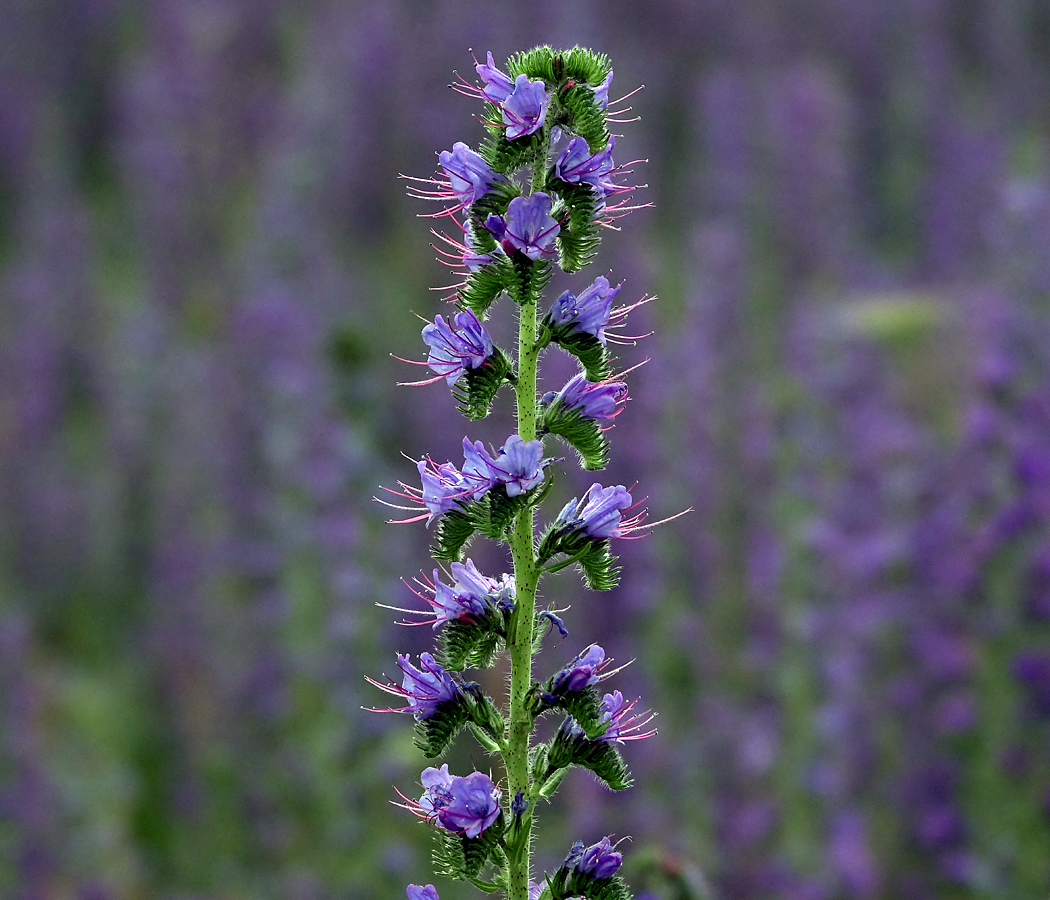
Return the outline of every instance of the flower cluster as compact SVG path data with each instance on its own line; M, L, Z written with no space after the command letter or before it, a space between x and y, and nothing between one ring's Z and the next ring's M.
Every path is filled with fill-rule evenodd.
M539 800L549 800L571 766L586 768L614 791L627 788L631 782L617 746L652 735L652 713L637 715L618 690L600 696L596 686L615 674L602 646L593 643L543 680L533 681L533 656L554 627L563 638L569 632L555 610L536 609L539 579L576 565L589 589L609 590L619 577L610 543L638 531L645 514L623 517L636 504L625 487L595 485L563 507L540 536L535 533L535 514L552 486L544 440L554 436L575 450L584 469L603 469L609 457L608 431L627 399L627 382L612 376L611 334L637 305L613 306L624 286L599 275L578 294L566 290L541 314L538 304L555 266L571 274L589 263L598 245L598 229L610 219L610 197L631 190L618 182L614 139L607 129L612 71L605 57L577 48L559 53L543 46L497 66L490 53L476 68L479 83L458 85L460 92L485 101L487 138L473 149L461 141L439 155L440 177L413 180L412 194L444 204L438 215L454 222L459 234L439 235L447 249L439 251L463 276L450 298L457 308L451 316L438 315L421 330L432 378L417 385L445 382L468 419L488 415L498 392L507 385L516 393L517 428L496 451L464 436L462 465L422 458L417 464L420 484L389 491L409 502L410 522L426 520L434 538L432 556L449 564L416 581L425 609L400 610L413 618L401 624L433 624L437 650L420 654L418 667L399 654L402 684L371 682L403 701L394 711L413 714L417 745L430 757L439 755L460 730L468 730L487 752L502 757L506 788L481 771L454 776L446 763L421 773L422 796L402 804L435 829L437 873L522 898L629 900L630 894L617 874L622 858L606 837L589 848L579 841L557 875L543 886L528 880L531 837ZM510 688L502 710L474 683L457 680L464 669L489 667L503 651L510 655ZM537 395L540 355L554 346L575 357L581 368L560 389ZM476 535L507 544L514 572L485 575L464 552ZM516 304L517 354L498 347L484 321L501 296ZM536 719L558 709L565 718L549 742L533 744ZM435 887L409 885L408 900L438 900Z

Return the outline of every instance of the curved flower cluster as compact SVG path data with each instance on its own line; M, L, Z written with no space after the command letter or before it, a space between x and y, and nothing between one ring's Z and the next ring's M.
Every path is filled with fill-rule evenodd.
M543 445L539 440L525 441L518 435L511 435L494 456L488 452L481 441L471 442L468 437L463 439L464 461L462 469L458 469L450 462L437 464L428 458L419 461L416 466L422 483L419 489L402 484L403 492L389 490L390 492L421 504L429 512L400 522L413 522L425 518L430 522L437 516L461 507L473 500L479 500L492 488L502 484L508 497L515 497L536 487L544 480L545 470L554 460L543 458Z

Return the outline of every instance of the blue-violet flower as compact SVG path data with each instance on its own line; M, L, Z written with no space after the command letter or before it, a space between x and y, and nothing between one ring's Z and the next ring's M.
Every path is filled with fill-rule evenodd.
M609 103L608 94L614 74L611 70L602 83L592 88L594 95L594 100L599 109L605 109Z
M512 93L514 84L507 75L496 67L492 53L487 52L487 64L479 64L474 68L485 84L480 90L481 94L486 99L498 105L503 103Z
M502 103L502 120L507 127L506 138L511 140L534 133L542 127L551 95L542 80L531 80L523 73L516 77L512 92Z
M585 379L584 373L578 373L558 392L546 392L541 399L541 404L548 407L558 403L566 410L578 409L581 415L596 420L612 420L619 412L618 407L626 396L628 386L623 382L592 382Z
M450 462L438 465L427 459L417 462L417 469L420 475L422 487L420 500L430 513L428 524L435 516L451 511L472 495L473 487Z
M614 850L609 837L604 837L596 844L585 849L575 864L576 870L584 874L589 874L595 879L600 879L612 876L620 868L622 861L622 855Z
M468 437L464 437L463 442L464 461L463 470L464 479L471 485L471 492L475 500L479 499L498 482L497 475L496 462L486 449L482 441L471 442Z
M587 536L596 540L602 540L622 536L620 511L631 506L633 501L629 492L622 485L604 488L598 483L594 483L580 502L574 497L560 512L555 523L555 528L579 530Z
M478 771L464 777L449 775L448 765L444 764L440 769L428 768L422 774L421 779L425 792L419 801L419 806L444 829L473 838L492 825L500 814L499 800L502 793L487 775Z
M437 375L445 377L446 383L453 386L468 368L477 368L485 363L494 352L494 346L488 331L472 311L467 310L454 315L455 330L441 315L436 315L434 323L429 323L422 329L422 339L430 348L427 364Z
M455 142L452 151L442 151L439 155L439 163L449 180L454 195L461 207L468 207L486 194L491 186L500 178L489 166L482 157L463 142Z
M553 460L543 460L543 446L540 440L524 441L519 435L512 435L500 449L498 457L490 463L498 482L505 484L507 495L513 497L532 489L544 480L544 469Z
M597 644L592 644L554 675L551 682L551 693L555 695L562 695L569 692L578 692L601 681L600 671L606 662L604 649Z
M622 742L630 740L640 740L651 736L657 732L653 729L643 732L640 730L655 717L655 713L647 712L636 715L630 715L636 701L626 702L619 690L609 694L605 694L602 701L600 722L605 724L605 729L599 740Z
M421 886L413 884L409 884L406 888L406 894L407 900L440 900L437 892L435 888L432 884Z
M592 155L585 139L578 136L571 139L555 161L555 175L563 181L570 183L584 183L594 188L602 199L616 189L616 185L607 179L614 169L612 157L614 142L612 137L604 150Z
M611 287L605 276L599 276L577 297L566 291L559 296L547 316L548 320L555 327L564 327L570 332L579 330L594 335L604 346L606 342L605 328L610 322L613 301L623 285Z
M438 569L433 572L435 597L433 605L435 609L436 619L434 623L435 629L444 622L452 620L478 621L489 613L489 597L502 598L505 593L513 597L513 576L504 575L501 582L483 575L469 558L465 563L452 562L451 569L454 581L450 587L440 580Z
M542 192L536 192L526 197L517 197L510 201L506 214L502 217L492 214L486 219L485 226L501 244L508 257L518 250L532 260L554 253L550 246L560 229L558 222L550 215L553 205L552 197Z
M366 680L390 694L401 697L409 702L406 706L394 709L372 710L378 712L410 712L418 722L433 717L441 704L457 700L461 695L460 689L441 665L437 663L431 654L425 652L420 654L420 668L413 666L408 656L397 654L397 663L404 675L401 687L391 683L385 685L366 676Z

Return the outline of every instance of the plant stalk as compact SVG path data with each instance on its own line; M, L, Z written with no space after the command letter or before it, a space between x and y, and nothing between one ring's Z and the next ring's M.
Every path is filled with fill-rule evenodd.
M516 516L509 542L514 566L515 588L515 606L507 641L511 665L510 704L508 730L504 758L511 800L520 791L527 797L530 793L530 777L528 761L533 720L526 703L526 696L532 684L533 635L536 604L536 589L540 571L535 552L534 509L530 504ZM537 439L537 366L540 349L537 344L537 296L530 296L519 306L518 368L516 384L517 433L525 442ZM531 860L532 809L522 817L521 853L511 854L508 862L509 900L527 900ZM543 184L549 150L549 132L545 126L541 146L533 165L531 190L537 191Z

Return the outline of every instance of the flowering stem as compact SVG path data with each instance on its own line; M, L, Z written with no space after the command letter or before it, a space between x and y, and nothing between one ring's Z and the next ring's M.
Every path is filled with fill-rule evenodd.
M509 543L514 565L516 604L508 638L508 647L511 663L510 714L504 761L507 769L509 794L513 797L519 791L529 794L528 752L533 722L526 704L526 695L532 683L532 636L535 611L535 595L539 572L534 549L534 515L532 506L528 505L517 515ZM538 353L535 339L537 315L535 299L521 305L519 323L519 367L516 388L517 398L518 432L525 441L535 439L536 401L536 368ZM532 818L531 813L523 819L524 834L521 854L512 854L510 861L510 900L526 900L529 876L529 834Z
M535 555L534 512L532 505L527 505L516 517L511 535L510 546L514 567L516 602L507 643L511 664L510 709L504 761L507 770L509 794L513 797L520 791L526 796L530 795L528 758L533 719L527 707L526 696L532 683L533 629L536 601L536 589L541 570ZM517 431L523 441L536 439L537 381L537 365L540 348L537 342L537 296L530 296L519 306L518 367L515 387L517 408ZM532 809L522 817L520 853L511 853L509 861L509 900L527 900L530 869ZM540 186L545 175L550 134L544 129L544 138L533 167L532 188L535 192Z

